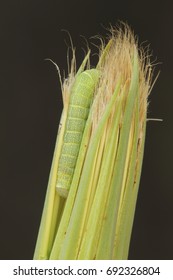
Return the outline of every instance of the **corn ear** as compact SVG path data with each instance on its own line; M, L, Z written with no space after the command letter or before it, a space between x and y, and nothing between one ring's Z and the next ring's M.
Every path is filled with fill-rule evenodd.
M84 71L86 64L89 60L90 51L89 51L76 75L73 66L69 79L64 81L63 88L64 111L62 117L62 126L56 146L55 151L40 229L34 259L70 259L74 260L85 259L89 260L100 259L127 259L138 191L142 165L145 138L147 107L147 98L151 89L152 67L148 57L143 50L139 49L134 36L129 27L124 25L124 29L112 29L111 37L107 45L101 48L99 60L96 68L99 73L99 79L96 84L93 100L86 123L73 176L68 195L66 199L59 196L55 189L57 178L57 170L63 141L64 133L69 107L69 98L75 78Z

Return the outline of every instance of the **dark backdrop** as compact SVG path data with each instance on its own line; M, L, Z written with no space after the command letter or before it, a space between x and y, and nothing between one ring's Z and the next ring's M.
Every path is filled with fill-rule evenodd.
M67 51L65 40L69 42L67 34L60 30L64 29L68 30L78 51L77 53L78 65L82 60L83 52L80 48L85 46L84 40L79 35L83 35L88 39L93 35L107 33L101 25L107 26L116 24L119 19L129 23L139 37L140 42L148 41L153 52L153 58L162 63L155 68L161 72L150 97L149 117L158 118L163 118L164 122L148 122L143 169L130 250L130 259L173 259L173 194L172 147L173 139L172 122L173 84L172 71L173 59L172 55L173 49L173 19L172 14L173 8L172 1L123 1L99 0L93 1L31 0L1 1L0 1L0 125L0 259L32 259L35 244L43 205L59 120L62 108L62 101L59 82L56 70L52 64L43 59L52 58L67 73L66 55Z

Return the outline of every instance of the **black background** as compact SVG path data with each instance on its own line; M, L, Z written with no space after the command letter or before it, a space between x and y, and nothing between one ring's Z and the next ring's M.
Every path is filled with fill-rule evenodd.
M77 60L79 65L84 54L80 47L85 47L84 39L80 35L84 36L88 39L92 36L98 34L105 35L106 31L102 26L108 27L110 22L113 26L120 20L127 22L139 37L139 43L147 41L153 53L153 59L160 63L155 70L161 72L150 97L149 118L162 118L164 122L148 122L144 161L130 250L129 259L173 259L173 184L172 151L173 135L172 128L173 80L172 76L173 56L173 8L172 1L121 1L101 0L97 1L27 0L4 1L0 0L0 9L0 259L32 259L43 205L59 120L62 108L62 101L59 80L54 66L43 59L51 57L67 74L67 64L66 60L67 48L65 41L69 42L68 35L60 30L65 29L69 31L77 50Z

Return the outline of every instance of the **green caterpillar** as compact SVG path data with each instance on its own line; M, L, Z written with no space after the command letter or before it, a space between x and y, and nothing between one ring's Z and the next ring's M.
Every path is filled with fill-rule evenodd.
M56 187L59 194L64 197L67 197L68 192L72 181L73 175L77 160L83 133L88 116L94 93L99 77L99 71L95 69L91 69L85 71L81 73L77 76L72 89L70 97L68 112L62 147L58 166L57 183Z

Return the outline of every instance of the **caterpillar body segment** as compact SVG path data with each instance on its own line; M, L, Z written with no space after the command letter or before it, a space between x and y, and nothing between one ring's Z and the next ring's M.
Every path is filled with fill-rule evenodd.
M59 160L58 168L57 181L56 187L59 194L64 197L67 197L70 186L72 181L73 175L75 168L80 147L86 122L88 117L91 104L93 99L94 93L99 77L99 71L95 69L91 69L83 72L78 75L74 83L71 91L66 123L61 152Z

